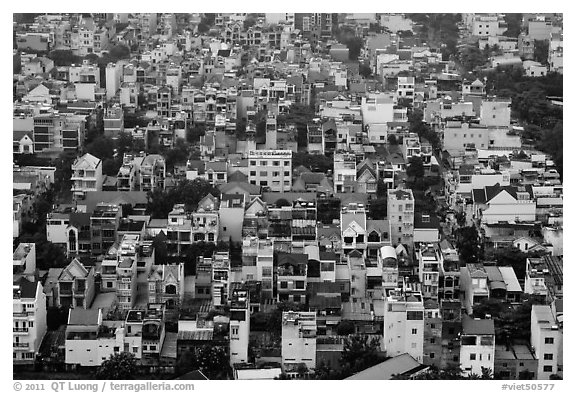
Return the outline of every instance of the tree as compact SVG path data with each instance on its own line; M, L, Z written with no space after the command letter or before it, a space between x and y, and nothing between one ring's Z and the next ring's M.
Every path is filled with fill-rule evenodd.
M359 68L359 73L363 78L367 78L371 76L372 74L372 70L370 66L364 63L360 63Z
M355 333L355 325L352 321L348 320L342 320L337 326L337 334L343 336L345 336L350 335Z
M376 193L377 198L382 198L387 197L387 191L388 189L382 178L380 178L379 180L378 178Z
M548 63L549 41L545 40L534 40L534 60L539 62L544 65L547 65Z
M485 53L476 46L468 45L461 49L459 57L461 64L465 71L474 71L478 67L482 67L487 64L488 59Z
M560 175L563 176L563 123L560 119L556 124L552 130L546 130L543 134L542 140L540 144L541 149L545 152L551 155L553 160Z
M378 198L370 202L369 207L369 214L371 218L375 220L379 220L386 219L387 215L387 196L385 197Z
M289 201L284 198L279 198L275 203L276 207L290 206L292 204Z
M409 164L406 171L407 176L416 178L417 179L423 178L425 172L423 162L421 157L419 156L412 156L410 159Z
M111 355L109 359L103 362L96 372L97 379L112 380L129 380L134 379L134 377L137 373L138 369L134 353L122 352Z
M521 32L521 27L523 15L520 13L506 13L504 17L504 22L505 20L508 29L504 32L504 36L510 37L517 38Z
M380 349L380 343L378 338L376 337L369 338L368 334L359 336L350 336L345 339L342 353L340 361L343 367L349 367L352 373L358 372L375 365L381 360L379 355Z
M389 134L387 139L389 144L392 145L398 145L398 141L396 136L393 134Z
M190 147L183 138L178 138L175 143L174 148L170 149L164 154L166 161L166 167L167 171L172 171L175 165L179 163L184 163L188 160L190 153Z
M113 46L109 49L109 56L113 62L115 62L122 59L126 59L130 58L130 48L127 46L122 44L118 44Z
M199 370L203 373L210 379L227 379L230 372L229 360L225 349L220 346L200 346L191 351L184 351L177 361L176 370L179 375L192 371Z
M306 152L298 152L292 154L292 163L293 169L301 165L306 167L314 172L319 172L326 173L329 171L333 171L333 159L325 155L319 154L313 154Z
M81 63L81 58L73 54L71 50L54 50L49 53L47 57L53 60L55 66L69 66L72 64L77 64Z
M475 263L480 261L482 257L483 251L480 244L479 235L476 227L473 226L460 228L456 231L456 244L459 252L461 263Z

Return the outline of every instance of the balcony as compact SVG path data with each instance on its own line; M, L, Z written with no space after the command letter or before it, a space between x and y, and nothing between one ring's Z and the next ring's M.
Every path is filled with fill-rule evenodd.
M18 343L14 342L13 344L13 348L18 349L29 349L29 343Z
M26 327L23 327L19 328L13 328L13 332L18 333L26 333L28 332L28 328Z

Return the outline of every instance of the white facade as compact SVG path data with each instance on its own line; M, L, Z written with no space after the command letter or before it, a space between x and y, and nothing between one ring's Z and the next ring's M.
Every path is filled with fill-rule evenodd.
M541 380L548 380L551 374L558 374L559 349L562 338L562 331L556 321L549 306L545 305L533 305L531 315L531 335L530 342L535 351L535 356L538 360L538 370L536 374L536 379Z
M465 317L466 321L463 320L463 331L461 336L460 357L460 366L465 376L472 374L482 375L483 368L486 369L494 370L495 343L494 326L492 320L482 320L477 319L473 320L469 317ZM469 332L467 328L468 325L472 325ZM474 327L474 325L481 326L481 328Z
M248 353L250 325L249 292L246 290L236 290L232 293L231 302L230 335L230 364L233 365L236 363L248 363Z
M367 97L362 97L361 110L364 125L383 124L394 121L394 98L388 94L383 93L379 94L371 94Z
M290 311L282 313L282 368L284 370L294 364L303 363L310 369L315 369L316 365L316 314L313 312L294 312Z
M41 282L29 282L25 280L21 280L19 284L15 283L13 286L13 355L14 363L33 363L38 352L47 328L46 321L46 299Z
M422 296L419 292L407 292L394 291L384 300L384 313L383 348L386 352L386 355L392 357L407 353L419 362L423 362L424 328L424 308Z
M515 198L506 191L502 191L489 201L487 203L488 207L482 211L482 223L497 223L502 221L512 223L520 221L521 222L533 222L536 218L536 203L529 199L528 193L522 193L518 192Z
M248 156L249 162L249 183L264 187L268 187L271 191L276 192L290 191L292 187L292 151L274 150L254 150L249 152Z

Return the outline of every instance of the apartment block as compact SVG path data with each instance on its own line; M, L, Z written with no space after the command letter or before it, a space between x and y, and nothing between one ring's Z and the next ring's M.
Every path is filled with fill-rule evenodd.
M316 312L297 312L289 311L282 313L282 368L284 372L295 372L300 364L304 364L308 370L312 370L316 368L316 335L317 331L316 322Z
M34 364L47 328L46 315L46 297L44 293L42 284L38 281L30 281L24 278L22 278L17 281L13 282L13 363L30 365Z
M411 189L398 189L396 190L388 190L388 205L387 209L388 219L390 221L391 233L391 240L393 245L404 244L412 245L413 241L414 225L414 198Z
M290 191L292 187L292 151L270 150L254 150L249 152L248 156L249 162L249 180L250 184L258 185L266 188L273 192L277 192Z

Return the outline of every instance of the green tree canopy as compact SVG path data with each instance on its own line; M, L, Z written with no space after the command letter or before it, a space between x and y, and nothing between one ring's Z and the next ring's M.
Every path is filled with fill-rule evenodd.
M111 355L109 359L104 361L97 371L96 374L97 379L112 380L130 380L134 378L138 370L136 360L134 354L127 352L123 352Z

